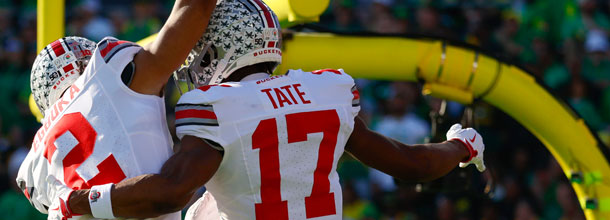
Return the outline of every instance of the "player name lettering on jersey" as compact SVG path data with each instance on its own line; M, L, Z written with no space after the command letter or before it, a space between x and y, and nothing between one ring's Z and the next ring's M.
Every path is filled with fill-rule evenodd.
M275 109L293 105L304 104L311 104L311 101L306 97L306 93L300 90L301 84L290 84L292 85L287 85L279 87L273 88L269 88L261 90L261 92L266 94L274 108Z
M43 126L38 130L35 136L32 146L37 147L37 145L44 137L51 124L56 120L57 120L59 115L63 112L64 108L74 99L81 90L76 84L73 84L65 93L49 110L50 114L47 119Z

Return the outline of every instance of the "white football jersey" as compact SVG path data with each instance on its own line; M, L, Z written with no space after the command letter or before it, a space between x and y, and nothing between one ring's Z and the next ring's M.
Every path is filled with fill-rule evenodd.
M272 219L276 220L299 219L342 219L342 193L336 168L339 159L344 151L344 147L353 129L354 119L360 109L358 92L355 88L353 79L341 70L325 70L310 72L291 70L285 75L203 87L189 92L183 95L176 106L176 125L177 133L180 138L189 135L205 139L212 145L222 147L223 157L219 169L205 186L216 200L220 216L224 219Z
M73 189L87 189L94 185L99 185L112 182L117 183L125 179L148 173L158 173L164 163L173 153L173 145L167 125L164 101L162 97L140 94L133 91L124 84L121 78L122 71L132 60L141 47L134 43L109 38L105 38L98 45L84 72L56 103L46 111L42 126L35 137L30 151L20 168L17 179L17 183L31 202L39 211L46 213L48 208L57 197L47 177L51 175ZM158 219L180 219L180 212L160 216ZM76 219L90 219L90 215L74 217Z

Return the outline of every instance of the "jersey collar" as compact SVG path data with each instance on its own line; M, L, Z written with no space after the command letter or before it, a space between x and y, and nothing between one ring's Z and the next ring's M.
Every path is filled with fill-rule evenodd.
M270 75L268 73L260 72L258 73L251 74L243 78L242 78L241 82L256 80L265 79L263 78L268 78Z

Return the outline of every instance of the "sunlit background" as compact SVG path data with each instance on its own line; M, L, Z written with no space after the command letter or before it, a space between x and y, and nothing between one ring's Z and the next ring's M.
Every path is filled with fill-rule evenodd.
M413 33L456 40L479 46L488 52L523 67L538 78L556 95L566 101L608 145L610 126L610 48L608 35L610 30L610 0L503 1L499 0L478 1L440 0L332 0L330 6L313 28L299 29L306 32L321 29L344 33L374 33L397 34ZM338 166L344 193L344 219L585 219L570 184L553 158L542 144L519 124L502 112L484 103L476 103L473 109L474 125L485 138L487 165L493 172L493 178L480 175L472 168L456 170L445 178L428 184L404 183L363 165L346 155ZM28 151L34 134L40 125L30 113L28 106L30 68L36 56L36 0L0 0L0 114L0 219L47 219L31 207L14 182L18 168ZM421 86L416 83L362 80L356 81L360 90L362 107L361 115L374 130L409 144L442 141L448 125L463 120L465 107L459 104L421 95ZM80 35L96 41L106 36L114 36L122 40L137 41L158 31L168 15L173 4L171 0L89 0L73 1L67 0L66 35ZM168 88L167 112L172 112L178 95L172 88ZM448 109L437 125L431 118L445 104ZM484 187L491 181L495 185L490 193L484 193ZM374 49L376 45L361 45ZM168 120L173 121L173 116L169 115Z

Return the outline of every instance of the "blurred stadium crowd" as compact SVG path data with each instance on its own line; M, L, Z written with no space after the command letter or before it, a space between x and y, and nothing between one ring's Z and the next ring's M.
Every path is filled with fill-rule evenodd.
M317 25L339 32L367 32L393 34L417 33L457 40L478 46L498 57L523 67L537 77L556 95L572 106L608 145L610 134L610 47L608 35L610 31L610 0L566 0L544 1L522 0L332 0L331 5ZM485 103L475 103L474 108L475 124L485 139L487 164L494 174L492 179L474 172L474 168L455 170L446 178L427 184L403 183L375 170L367 168L345 154L338 167L344 187L344 215L346 219L585 219L573 191L559 166L540 142L510 117ZM0 102L4 105L0 109L0 219L46 219L44 215L37 213L17 189L14 181L19 165L27 153L33 136L39 125L31 115L28 105L30 68L36 56L36 0L0 0ZM376 131L410 144L442 140L448 126L461 120L465 107L451 102L447 102L447 115L439 125L431 124L431 117L443 101L420 95L421 86L415 83L375 81L358 79L357 83L362 97L362 116ZM137 41L158 31L173 5L172 0L73 0L67 0L67 34L83 36L97 41L106 36L115 36L120 39ZM483 193L484 184L493 180L496 188L491 195ZM177 96L170 90L168 108L171 113ZM374 49L375 45L362 45Z

